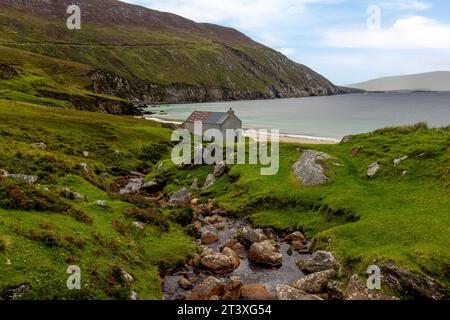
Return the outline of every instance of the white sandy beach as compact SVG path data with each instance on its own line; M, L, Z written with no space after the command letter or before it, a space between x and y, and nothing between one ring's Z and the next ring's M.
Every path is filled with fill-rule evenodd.
M321 137L317 137L302 135L288 134L280 133L279 138L280 142L288 143L309 144L336 144L340 142L340 140L335 138ZM181 125L183 122L173 120L169 120L152 117L143 117L147 120L158 122L161 123ZM247 134L244 136L254 139L256 138L255 135Z

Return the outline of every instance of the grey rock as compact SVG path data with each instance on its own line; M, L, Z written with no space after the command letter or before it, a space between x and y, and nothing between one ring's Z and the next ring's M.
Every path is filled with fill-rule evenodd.
M156 192L161 191L162 187L160 184L155 181L151 181L144 183L141 187L141 189L149 193L153 193Z
M89 152L88 151L84 151L83 150L82 155L84 158L88 158L89 156Z
M305 185L317 185L322 184L328 181L328 177L326 177L324 173L324 169L321 164L316 161L321 160L326 160L331 158L331 156L325 153L317 151L311 150L306 150L296 163L292 166L294 173L301 182Z
M45 150L47 149L47 145L45 143L41 142L37 143L32 144L32 146L40 149Z
M137 221L133 221L135 222L132 222L132 225L138 229L143 230L145 229L145 224L141 222Z
M16 179L24 181L27 183L33 184L37 182L38 180L38 176L33 175L17 174L8 174L7 177L14 179Z
M239 231L238 236L239 240L244 244L248 246L253 245L251 244L256 243L264 241L268 239L266 235L264 233L262 229L253 229L248 227L244 227Z
M352 139L353 141L353 136L351 135L346 135L348 136L344 136L341 141L341 144L347 143L351 141Z
M128 282L133 282L134 280L133 276L125 270L123 269L120 270L121 275L124 279L125 280Z
M286 285L280 284L276 286L276 298L279 300L299 300L297 301L304 300L324 300L319 297L315 295L306 293L293 287Z
M292 286L298 289L307 293L319 294L323 293L327 291L327 286L330 280L336 276L336 271L332 269L323 271L310 274L295 281Z
M101 200L97 200L96 202L96 206L97 205L102 208L108 208L109 206L107 202L108 201Z
M202 190L205 190L209 188L214 185L214 184L216 180L215 176L213 174L209 174L211 175L208 175L202 188Z
M216 164L214 168L214 174L213 172L214 177L218 178L222 176L226 172L227 168L227 167L224 162L223 162Z
M382 277L382 282L395 291L408 295L412 295L416 298L424 299L439 300L445 299L445 288L438 282L425 275L419 275L397 267L393 265L384 265L380 266Z
M339 264L335 257L330 252L324 251L315 251L309 259L303 260L298 261L297 264L302 271L306 273L312 273L329 270L330 269L339 270Z
M130 179L129 179L127 184L124 188L119 191L119 194L123 194L138 193L141 188L143 184L143 178L132 178Z
M367 173L367 177L372 178L377 174L380 169L381 168L379 163L377 162L372 164L368 167Z
M344 292L343 288L341 284L335 281L329 281L326 288L329 300L344 300L345 296L344 297Z
M8 173L9 174L6 170L2 169L0 169L0 177L8 177Z
M378 290L372 290L368 288L366 283L361 280L359 276L356 274L351 277L346 290L347 296L347 300L392 300L397 298L385 295Z
M89 169L87 164L85 163L80 163L80 165L79 165L84 172L87 173L89 172Z
M190 190L197 191L195 190L199 190L198 182L198 178L195 178L190 188Z
M397 158L393 160L394 166L398 166L401 162L408 159L408 156L404 156Z
M15 286L4 290L2 296L7 300L13 300L21 298L27 291L31 288L29 284L20 284L22 285Z
M189 191L185 188L183 188L173 194L169 201L169 204L172 205L176 206L179 205L189 204L190 200L190 195Z
M133 301L139 300L139 297L137 292L136 291L132 291L130 295L130 300L135 300Z

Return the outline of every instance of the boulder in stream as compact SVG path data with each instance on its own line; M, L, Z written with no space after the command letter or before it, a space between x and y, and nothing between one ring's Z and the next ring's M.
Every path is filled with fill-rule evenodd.
M292 286L304 292L313 294L317 294L326 293L327 289L328 282L336 276L336 271L332 269L324 271L322 271L310 274L295 281Z
M323 299L315 295L306 293L302 291L288 285L283 285L281 284L276 286L276 296L278 300L323 300Z
M303 260L298 261L297 264L302 271L308 274L327 270L331 269L338 270L340 265L332 253L325 251L315 251L309 259Z
M194 288L186 299L189 300L209 300L213 297L216 296L220 297L224 295L225 284L224 282L212 276L207 277L202 283Z
M282 263L282 255L271 241L267 240L261 242L255 243L251 246L248 253L248 257L250 260L260 264L271 266L280 266Z

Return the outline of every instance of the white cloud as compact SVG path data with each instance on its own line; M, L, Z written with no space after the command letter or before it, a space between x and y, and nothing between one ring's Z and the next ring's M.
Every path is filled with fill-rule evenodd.
M419 10L419 11L428 9L432 7L431 3L426 2L422 1L412 0L393 0L389 1L383 1L381 4L382 7L397 9L406 10Z
M318 3L336 3L348 1L349 0L124 0L127 2L143 5L153 9L163 11L175 13L198 22L222 23L227 22L231 25L237 28L247 29L263 27L268 29L273 25L274 28L280 28L279 23L284 24L301 19L302 15L306 10L308 5Z
M322 42L328 46L339 48L356 48L379 49L437 49L450 50L450 24L441 23L435 20L419 16L415 16L397 20L392 27L386 29L376 30L360 29L362 30L348 29L332 30L325 32Z

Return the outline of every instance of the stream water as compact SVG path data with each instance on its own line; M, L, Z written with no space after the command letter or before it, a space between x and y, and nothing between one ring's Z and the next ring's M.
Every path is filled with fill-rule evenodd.
M283 257L283 261L282 266L275 268L270 268L252 263L247 257L247 252L243 252L239 254L241 261L240 266L231 273L224 275L213 275L217 278L226 282L232 275L240 278L243 285L258 284L265 285L268 291L274 295L276 284L290 284L304 275L296 264L299 260L309 258L311 254L301 254L294 250L291 255L288 253L291 244L283 242L281 238L276 235L276 241L280 248L279 250ZM183 268L165 276L164 281L163 288L166 299L177 299L181 297L189 295L190 291L182 288L178 285L178 281L182 276L186 276L191 282L195 286L199 284L207 277L214 274L206 270L198 269L188 266ZM222 221L218 223L210 225L203 225L201 231L209 228L215 228L218 232L219 240L212 244L203 246L205 249L210 248L216 251L220 251L221 247L230 240L235 238L238 230L244 227L252 227L249 223L243 220L230 217L221 217ZM203 221L204 217L200 217L200 221ZM200 243L200 239L196 240Z

